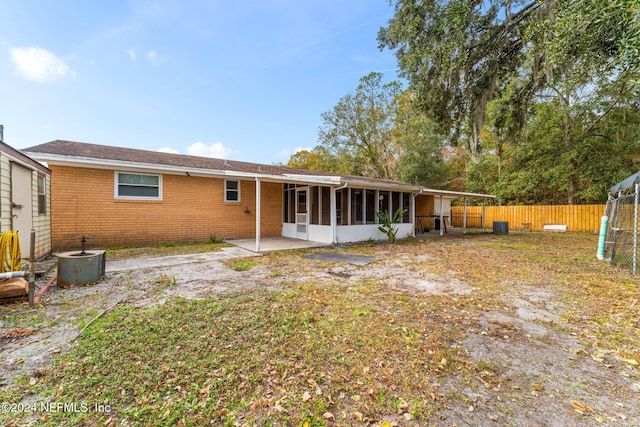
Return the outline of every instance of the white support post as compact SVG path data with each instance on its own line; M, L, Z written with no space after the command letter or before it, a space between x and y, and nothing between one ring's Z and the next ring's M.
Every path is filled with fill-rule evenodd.
M467 222L467 202L466 198L467 197L463 198L463 229L466 234Z
M482 229L483 233L485 231L486 217L486 200L487 199L483 198L482 217L482 221L481 219L482 225Z
M337 230L337 222L336 199L336 193L337 191L335 187L330 187L330 224L332 231L332 243L336 244Z
M261 185L260 180L257 176L255 179L256 185L256 204L255 208L256 216L256 243L255 252L260 252L260 239L261 231L260 227L261 215Z
M444 234L444 224L443 219L444 221L443 206L443 197L444 196L440 195L440 236L443 236Z
M633 275L637 275L637 260L638 238L638 209L640 188L640 184L636 182L635 186L634 209L634 224L633 247Z
M348 187L347 192L347 212L346 210L347 216L347 225L352 225L352 213L351 215L352 209L352 189Z

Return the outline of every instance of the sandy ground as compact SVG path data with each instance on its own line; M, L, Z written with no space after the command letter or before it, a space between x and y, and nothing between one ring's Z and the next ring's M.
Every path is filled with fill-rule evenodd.
M464 404L452 406L437 414L436 425L580 426L585 425L640 426L640 386L637 369L604 352L595 357L577 338L577 330L562 319L563 307L556 303L549 289L537 289L514 283L503 294L504 308L469 320L469 328L465 339L457 344L475 361L487 361L500 367L500 378L492 378L491 372L472 383L463 383L454 376L444 378L439 388L443 395L457 395ZM140 306L159 304L172 297L205 298L230 290L255 289L279 289L284 281L305 281L311 278L354 281L366 278L383 279L398 289L427 294L445 294L454 298L479 291L464 283L449 278L428 275L402 267L411 259L381 251L378 262L365 266L316 262L313 267L276 275L262 264L246 272L236 272L222 263L226 259L256 255L236 247L205 255L156 259L140 259L108 263L106 279L91 286L63 289L53 286L44 297L44 305L33 310L32 327L25 327L24 336L4 336L12 327L12 311L5 308L0 323L0 381L6 387L20 374L35 375L50 364L52 356L65 350L72 345L84 326L119 303ZM451 311L438 314L443 323L465 321L465 313ZM426 254L419 262L432 262Z

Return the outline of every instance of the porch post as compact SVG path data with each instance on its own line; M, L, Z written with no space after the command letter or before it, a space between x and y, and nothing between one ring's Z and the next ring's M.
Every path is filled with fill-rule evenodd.
M634 223L633 246L633 261L632 272L634 276L637 275L638 247L638 214L640 194L640 185L637 181L635 184L634 207Z
M256 185L256 205L255 209L256 213L256 245L255 252L260 252L260 239L261 231L260 227L261 211L261 185L260 180L257 176L255 179Z
M332 231L332 243L336 244L337 228L337 223L336 200L336 191L337 193L336 187L331 187L330 194L330 224Z
M412 232L412 236L416 238L416 232L415 211L415 203L416 195L412 192L410 196L409 203L409 221L412 225L413 223Z
M352 196L352 190L351 188L347 188L347 225L352 225L352 217L351 212L352 208L351 204Z
M466 232L467 224L467 204L466 197L464 197L463 200L463 228L464 232Z
M486 198L483 198L482 217L482 221L481 219L482 225L482 231L485 232L486 216Z
M443 197L444 196L440 195L440 236L443 236L444 234L444 224L443 219L444 221L443 208Z

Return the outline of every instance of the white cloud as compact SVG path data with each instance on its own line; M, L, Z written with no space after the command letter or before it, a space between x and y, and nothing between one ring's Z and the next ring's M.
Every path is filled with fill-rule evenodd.
M151 51L147 52L146 57L150 62L155 63L158 61L158 55L156 51L154 50L149 50Z
M187 147L187 153L190 155L208 157L219 158L224 159L228 159L234 151L233 149L224 146L221 142L217 142L207 145L201 142L197 142Z
M157 150L159 151L159 152L175 154L179 154L179 151L176 149L169 147L163 147Z
M136 59L136 53L134 49L126 49L125 51L128 55L133 63Z
M26 78L41 83L54 81L68 77L73 78L77 77L75 71L71 68L60 58L48 50L37 47L31 47L27 48L13 48L9 50L13 61L21 75Z

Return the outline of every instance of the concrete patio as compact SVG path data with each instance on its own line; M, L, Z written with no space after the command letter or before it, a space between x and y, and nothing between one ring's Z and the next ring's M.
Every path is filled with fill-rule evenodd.
M282 237L281 237L260 238L260 252L283 250L300 249L324 247L331 246L330 244ZM256 253L256 243L255 239L227 239L225 242Z

